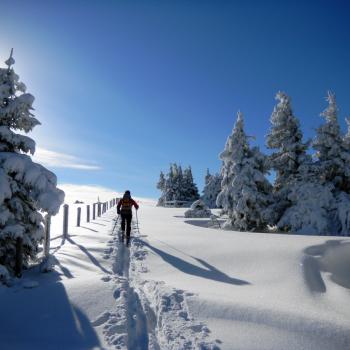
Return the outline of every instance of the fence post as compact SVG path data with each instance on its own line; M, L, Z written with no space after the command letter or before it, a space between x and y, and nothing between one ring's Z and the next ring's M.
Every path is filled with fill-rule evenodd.
M98 217L102 216L101 215L101 204L102 203L98 202Z
M89 224L90 220L90 205L87 205L87 221Z
M22 275L23 257L23 239L22 237L18 237L16 240L16 247L15 266L15 273L16 277L21 277Z
M63 239L66 239L68 235L68 228L69 210L69 206L70 205L66 204L62 207L64 208L63 219Z
M78 207L77 210L77 227L80 227L81 217L81 207Z
M92 212L93 216L93 220L95 220L96 216L96 211L95 213L96 207L96 203L93 203L93 214Z
M51 215L47 214L45 217L45 234L44 251L44 256L46 259L49 255L50 245L50 235L51 219Z

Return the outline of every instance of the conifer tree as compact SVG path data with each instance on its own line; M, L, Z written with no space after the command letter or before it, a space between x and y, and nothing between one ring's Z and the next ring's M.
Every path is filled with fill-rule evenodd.
M308 147L308 143L303 143L303 137L298 119L294 116L291 105L290 99L284 92L278 92L276 96L277 104L274 109L270 119L272 126L270 132L267 136L267 147L276 151L270 156L271 166L276 172L276 178L274 186L276 191L286 188L293 177L298 177L304 165L311 162L310 158L306 153Z
M184 170L183 175L183 190L185 195L184 196L184 200L191 202L193 202L199 199L199 192L196 184L195 183L193 178L191 166L190 166Z
M205 185L208 185L209 181L210 182L212 175L210 173L209 168L207 168L207 172L205 176Z
M157 185L157 190L158 188L161 192L161 195L159 199L157 204L158 206L162 206L164 205L166 189L166 179L163 172L161 170L160 175Z
M347 126L347 132L344 137L343 142L344 140L345 149L346 147L347 152L350 152L350 118L345 118Z
M43 240L44 229L42 212L55 215L64 199L64 192L56 188L57 182L56 176L42 166L33 162L31 158L27 153L34 154L35 150L35 142L29 137L15 132L19 131L27 133L41 123L32 115L34 96L25 92L26 88L14 71L12 67L15 62L12 56L6 61L7 68L0 68L0 266L2 270L6 269L12 274L14 270L16 249L16 239L22 239L24 264L28 264L30 260L35 260L37 256L39 243Z
M278 224L288 207L292 206L293 204L289 197L292 188L298 181L305 182L311 175L312 161L311 156L307 155L307 151L309 142L304 143L299 121L294 115L292 110L290 98L284 92L278 92L275 97L278 102L274 109L270 119L272 125L269 133L267 136L267 144L268 148L273 149L274 153L269 158L270 162L270 166L276 173L276 177L273 190L274 194L274 201L267 213L270 224L280 226Z
M344 137L341 132L337 117L338 109L336 102L335 94L329 91L327 97L328 106L320 115L327 121L317 129L317 134L313 143L313 148L317 151L316 155L317 159L317 164L322 182L326 183L330 182L334 185L336 189L350 193L350 154L344 141Z
M223 206L229 217L224 226L226 229L249 230L256 230L265 228L266 224L264 217L264 213L271 201L271 186L265 177L267 170L267 160L257 147L251 149L248 142L248 138L244 131L244 122L242 113L238 112L236 122L232 133L227 140L224 151L220 155L220 159L224 161L225 177L222 184L222 189L218 197L217 203Z
M218 174L211 175L209 172L209 169L207 169L207 173L205 177L205 186L204 186L202 199L205 204L210 208L216 208L216 201L217 197L221 190L221 185L222 177Z
M316 163L321 183L331 189L334 198L333 211L329 211L330 218L333 230L337 225L338 233L345 235L350 235L350 167L349 130L345 136L342 133L338 121L338 109L335 94L329 91L327 97L328 106L320 115L325 119L325 123L317 129L317 134L313 143L313 148L317 151L316 155L317 161Z

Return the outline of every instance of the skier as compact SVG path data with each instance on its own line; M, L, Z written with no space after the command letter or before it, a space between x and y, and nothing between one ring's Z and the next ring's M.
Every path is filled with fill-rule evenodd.
M131 197L131 193L127 190L124 194L122 199L119 200L117 207L117 213L121 215L121 225L122 237L124 240L125 225L126 223L126 241L129 245L131 228L132 212L132 207L133 205L137 211L139 207L138 205Z

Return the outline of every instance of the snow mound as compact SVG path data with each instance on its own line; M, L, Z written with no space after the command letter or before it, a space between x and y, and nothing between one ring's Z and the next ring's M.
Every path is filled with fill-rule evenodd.
M210 210L205 204L202 200L197 200L192 204L190 209L185 212L184 215L187 218L206 218L211 216L211 212Z

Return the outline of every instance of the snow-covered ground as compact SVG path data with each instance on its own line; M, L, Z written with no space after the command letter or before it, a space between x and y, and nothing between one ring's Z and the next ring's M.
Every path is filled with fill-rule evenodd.
M116 229L112 232L116 212L115 207L93 222L86 223L84 209L81 228L75 227L76 207L71 205L70 215L69 238L62 243L62 218L60 214L53 219L51 249L56 266L53 272L44 274L35 269L24 273L24 277L11 287L0 286L0 349L250 349L350 349L350 239L337 237L249 233L226 231L208 227L208 219L187 219L183 216L185 209L159 208L149 201L140 201L139 230L134 219L133 228L134 236L129 249L122 243Z

